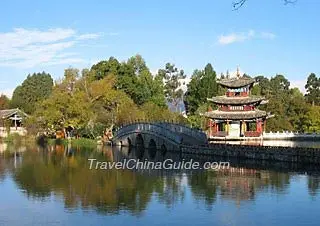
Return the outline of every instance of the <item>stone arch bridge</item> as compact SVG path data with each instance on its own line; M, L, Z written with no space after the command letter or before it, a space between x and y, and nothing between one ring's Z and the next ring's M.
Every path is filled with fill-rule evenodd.
M173 151L180 151L182 146L201 146L209 144L205 133L199 130L182 125L178 124L163 122L138 122L122 126L115 131L112 141L113 145L132 147L151 149L158 149L164 152L168 150Z

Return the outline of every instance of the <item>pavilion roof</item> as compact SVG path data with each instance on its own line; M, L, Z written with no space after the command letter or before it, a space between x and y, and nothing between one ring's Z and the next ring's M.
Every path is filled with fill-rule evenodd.
M265 98L265 97L258 96L240 97L235 97L219 96L215 96L217 97L208 98L207 100L217 104L234 105L240 105L256 103L261 102L266 99Z
M28 115L24 112L21 110L17 108L13 109L8 109L0 110L0 118L3 119L7 118L13 115L14 114L18 113L20 116L24 117L28 117Z
M229 88L239 88L244 87L248 85L252 84L257 81L253 78L247 77L237 77L233 78L228 78L219 80L216 82L222 86Z
M267 112L260 110L256 109L252 111L225 111L215 110L210 112L206 112L204 115L209 118L215 119L234 120L243 120L261 118L266 117L268 116Z

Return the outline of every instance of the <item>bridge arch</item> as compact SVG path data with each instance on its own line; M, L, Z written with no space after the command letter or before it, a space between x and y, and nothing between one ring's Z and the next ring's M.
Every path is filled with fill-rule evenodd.
M142 134L137 134L136 139L136 147L135 152L136 156L138 159L142 159L144 155L145 148L144 144L144 140Z
M160 152L161 150L161 155L164 156L165 156L167 152L167 149L164 143L163 145L162 143L161 147Z
M154 139L150 139L148 146L148 154L151 160L153 160L155 158L157 151L157 147L156 143Z

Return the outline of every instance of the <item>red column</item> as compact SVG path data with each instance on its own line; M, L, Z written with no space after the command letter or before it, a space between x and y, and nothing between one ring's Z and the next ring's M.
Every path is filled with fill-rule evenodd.
M256 126L256 131L260 133L262 132L262 121L261 120L257 120L256 123L257 123Z
M209 129L209 137L213 136L212 135L212 119L209 119L208 125Z

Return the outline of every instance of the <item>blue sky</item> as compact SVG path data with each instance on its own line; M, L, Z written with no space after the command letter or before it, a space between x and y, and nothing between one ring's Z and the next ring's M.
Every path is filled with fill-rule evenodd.
M232 11L232 0L165 1L93 1L23 1L5 0L1 2L0 15L0 92L10 94L14 88L24 80L28 73L44 71L51 73L55 79L62 77L64 69L70 66L80 68L90 67L94 63L113 56L122 61L136 54L142 54L153 73L167 62L174 63L189 75L197 68L203 68L207 62L211 62L217 72L234 71L238 65L242 71L253 76L258 75L273 76L278 73L284 74L295 86L303 87L309 72L320 74L320 47L319 43L320 37L320 0L299 0L295 5L284 5L282 0L250 0L238 11Z

